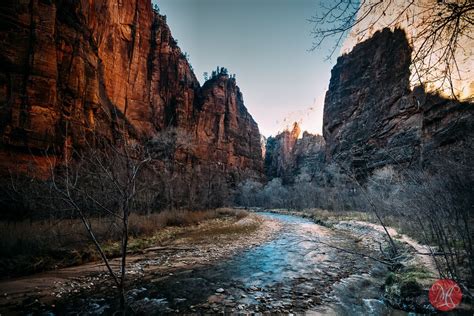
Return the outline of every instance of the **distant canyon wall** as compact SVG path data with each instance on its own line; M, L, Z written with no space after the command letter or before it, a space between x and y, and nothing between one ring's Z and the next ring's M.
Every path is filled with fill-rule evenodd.
M325 158L325 143L322 135L314 135L304 131L301 137L301 130L298 123L294 123L293 127L291 131L286 130L273 137L269 137L266 142L266 150L264 168L268 180L275 178L281 178L284 183L292 183L298 175L305 173L310 173L316 168L324 164Z
M234 79L224 74L214 77L201 87L186 58L173 38L165 17L153 11L150 0L114 1L108 0L86 1L71 1L67 0L45 1L40 0L22 1L5 0L1 4L0 41L3 45L0 54L0 168L2 172L13 171L30 166L39 170L47 166L43 156L46 151L54 151L57 158L71 148L80 148L86 145L87 135L92 133L110 141L122 130L134 139L143 143L171 127L186 131L194 141L193 152L180 158L185 164L218 163L227 172L260 174L263 170L259 129L243 102L243 97Z

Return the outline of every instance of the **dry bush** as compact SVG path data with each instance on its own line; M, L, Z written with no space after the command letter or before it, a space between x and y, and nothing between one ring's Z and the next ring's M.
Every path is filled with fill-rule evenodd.
M134 228L145 227L149 225L148 221L154 222L154 227L181 226L186 226L198 223L202 221L214 218L218 216L217 212L213 210L205 211L189 211L179 210L175 211L164 211L157 214L153 214L145 218L137 216L137 221L130 222ZM143 221L147 221L144 224Z
M0 221L0 271L4 276L14 274L26 274L56 267L73 265L99 259L91 245L81 219L52 219L48 220L29 221ZM129 228L130 236L137 239L149 237L159 232L163 228L171 226L186 226L198 224L207 220L226 217L231 217L237 220L245 217L249 214L243 210L225 209L197 211L165 211L148 215L130 214ZM120 232L116 229L117 223L107 216L100 218L91 218L90 223L97 237L106 246L114 242L119 236ZM113 255L118 255L117 249L109 250Z
M324 209L312 208L314 209L308 209L303 212L309 216L309 217L315 220L326 222L345 220L356 220L373 222L375 219L371 214L371 213L355 211L331 211Z
M474 171L471 166L444 160L434 170L405 170L401 172L396 172L388 168L377 173L369 180L368 191L373 200L383 215L384 221L423 243L432 246L432 255L436 262L440 276L455 279L462 283L474 282L474 251L473 246L474 238L472 208L474 204ZM436 174L431 172L436 169Z
M237 189L235 201L237 205L247 207L286 208L298 210L312 208L317 208L338 211L352 211L357 210L361 211L366 209L366 204L361 197L362 193L353 182L351 178L346 175L336 165L329 165L324 168L320 168L317 172L305 169L302 170L293 183L288 184L284 184L281 178L275 178L265 184L260 183L253 180L247 180L239 184Z
M225 236L231 237L232 236L242 235L246 236L260 228L261 223L261 219L255 217L251 217L247 220L240 221L237 217L234 221L226 221L218 220L210 225L205 226L200 230L191 231L186 237L193 241L204 241L208 242L209 238L217 238Z
M445 156L434 159L439 164L421 169L407 169L388 167L378 170L364 183L358 182L350 172L330 165L319 171L317 178L308 173L301 173L292 184L284 185L276 178L265 185L250 183L240 184L237 203L244 201L244 206L256 206L270 208L305 209L312 208L325 209L310 212L311 217L324 221L347 219L361 219L393 227L419 241L431 246L441 276L455 279L464 284L474 284L474 217L472 213L474 202L474 169L470 160L469 149L464 148L465 158L459 155L450 160Z
M0 222L0 230L1 234L0 243L0 255L5 258L21 254L24 255L37 255L46 254L57 249L72 248L89 242L87 233L84 229L83 224L79 219L50 219L52 220L30 221L20 221L14 222L6 221ZM112 238L116 231L111 227L115 225L110 219L104 218L95 218L91 220L91 225L94 229L101 240Z
M5 276L23 275L54 268L80 264L88 261L100 259L91 245L89 238L82 222L78 219L53 219L49 220L29 221L0 221L0 275ZM117 234L116 224L106 218L95 218L90 221L100 240L109 240Z

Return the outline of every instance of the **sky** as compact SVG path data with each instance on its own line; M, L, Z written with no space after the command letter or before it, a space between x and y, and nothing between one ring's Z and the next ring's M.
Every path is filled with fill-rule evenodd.
M331 43L319 50L309 52L312 45L311 23L306 20L315 14L317 0L152 0L159 5L160 13L167 16L167 22L182 51L190 55L189 60L201 84L204 82L203 73L212 71L218 66L226 67L231 74L236 74L237 83L243 95L245 105L259 126L260 132L265 136L275 135L297 120L301 123L302 129L314 133L321 133L324 96L329 84L331 67L335 64L335 59L326 60Z

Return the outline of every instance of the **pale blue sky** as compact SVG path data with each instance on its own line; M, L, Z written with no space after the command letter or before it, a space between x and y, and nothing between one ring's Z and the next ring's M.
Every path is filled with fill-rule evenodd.
M203 72L210 72L218 66L223 66L236 75L238 85L243 93L245 105L258 124L261 132L265 136L274 135L295 120L302 120L303 129L316 133L321 133L323 99L329 83L331 69L335 60L324 61L329 49L308 52L313 42L310 33L312 26L307 20L315 13L317 4L314 0L155 0L159 6L161 14L167 15L167 21L175 38L182 50L190 55L190 61L199 80L203 83Z

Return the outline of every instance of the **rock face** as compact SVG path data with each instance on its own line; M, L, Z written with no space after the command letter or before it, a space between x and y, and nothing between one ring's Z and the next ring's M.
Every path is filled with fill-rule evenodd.
M268 179L277 178L281 178L285 183L289 183L293 182L295 177L302 172L304 168L313 169L317 165L324 164L324 152L325 144L322 135L314 135L304 131L301 139L299 137L301 130L297 123L294 123L292 130L283 132L274 137L269 137L266 144L265 167L265 173Z
M315 134L311 134L305 131L302 136L302 138L298 139L294 150L294 155L296 174L300 174L303 172L310 173L312 174L315 170L319 170L325 163L325 143L324 139L322 135Z
M265 173L269 179L277 177L286 179L292 175L294 164L294 158L293 153L300 133L300 129L297 123L294 123L292 131L286 130L274 137L269 137L266 142L265 166Z
M28 2L8 0L1 3L0 41L3 45L0 54L0 151L2 171L14 168L13 163L42 165L42 154L48 150L64 154L70 147L79 148L84 145L87 134L94 133L113 141L116 131L126 130L129 135L139 141L146 141L170 126L184 130L194 137L195 144L192 157L182 157L186 161L212 161L240 172L247 169L259 174L263 169L258 127L244 106L242 96L234 80L222 74L209 81L201 88L186 58L171 35L165 17L153 11L150 0L113 1L109 0L83 1L58 0L54 1L33 0Z
M459 150L466 153L466 146L471 148L474 131L474 108L472 104L451 101L438 96L426 93L419 87L412 92L409 87L411 56L411 50L404 32L399 29L392 31L384 29L365 42L358 44L349 54L339 57L337 63L333 69L330 84L325 98L323 132L326 143L326 153L328 161L337 161L353 171L360 178L365 178L374 171L388 165L400 168L422 168L446 158L447 153Z
M227 75L220 75L209 80L205 83L200 91L200 96L201 100L198 104L201 112L206 114L198 117L196 121L195 131L198 139L202 146L197 153L198 157L222 163L231 168L237 168L241 170L252 170L260 172L263 170L263 163L260 139L260 134L256 123L248 112L243 102L243 96L236 84L235 78L231 78Z

